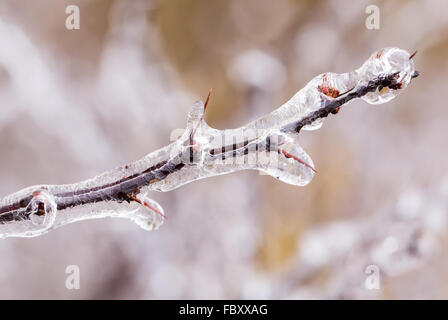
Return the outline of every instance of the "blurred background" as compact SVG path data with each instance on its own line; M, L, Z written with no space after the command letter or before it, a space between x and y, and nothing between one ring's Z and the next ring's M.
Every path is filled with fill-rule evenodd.
M0 196L6 195L29 185L74 183L136 159L170 142L172 130L185 127L187 113L195 100L205 98L210 87L215 89L206 114L209 125L220 129L238 127L277 108L316 75L325 72L345 72L355 70L377 49L392 45L417 53L415 64L421 74L399 97L384 105L371 106L360 100L352 103L335 116L330 116L319 131L302 132L301 142L319 172L307 187L293 187L256 172L243 172L197 181L171 192L151 194L164 208L169 218L158 231L146 232L128 220L108 219L79 222L55 230L46 235L30 239L9 239L0 241L0 298L63 299L305 299L312 298L351 299L448 298L447 208L448 202L446 85L448 68L448 4L444 1L338 1L246 0L242 1L172 0L161 1L77 0L0 0ZM365 25L367 5L376 4L380 10L380 30L368 30ZM67 30L65 8L74 4L80 7L80 30ZM67 265L80 267L80 290L68 290L65 285ZM379 274L378 290L366 284L372 269Z

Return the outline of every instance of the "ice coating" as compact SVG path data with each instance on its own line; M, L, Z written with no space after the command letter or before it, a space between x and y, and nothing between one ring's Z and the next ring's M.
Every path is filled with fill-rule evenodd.
M27 188L18 193L3 199L2 203L11 203L18 199L23 199L31 194L31 200L24 209L23 212L27 212L29 219L25 219L24 215L17 215L15 224L0 224L0 238L4 238L10 236L33 237L47 232L53 225L56 218L57 211L56 204L52 195L44 190L38 190L34 188Z
M57 210L57 203L63 202L63 197L55 195L65 193L69 190L73 190L79 186L75 185L48 186L50 185L35 186L22 190L3 199L0 204L0 207L12 204L27 198L31 198L29 204L24 208L14 213L15 218L13 223L4 223L0 220L0 238L15 237L32 237L42 235L53 229L66 224L87 219L93 219L109 217L127 218L133 221L145 230L154 230L160 227L164 223L164 218L159 213L164 214L162 207L154 201L148 198L146 193L138 195L139 199L147 203L159 212L156 212L147 207L143 206L136 202L131 203L114 201L105 199L101 201L61 210ZM99 176L91 180L85 182L85 184L104 183L103 176ZM6 213L2 213L0 218L4 217Z
M141 159L82 182L68 185L41 185L24 189L0 200L0 238L38 236L60 226L80 220L108 217L128 218L146 230L155 230L164 222L165 216L161 206L147 197L149 191L170 191L190 182L208 177L230 173L241 170L258 170L268 174L281 181L292 185L301 186L307 185L315 175L313 160L299 145L299 133L301 129L308 130L318 129L329 114L336 114L341 106L356 98L361 98L372 104L384 103L397 96L416 75L411 55L406 51L396 48L385 48L376 52L357 70L344 74L326 73L318 75L288 101L271 113L240 128L224 130L212 129L204 120L205 103L196 102L188 116L187 127L182 137L171 144L147 155Z
M401 88L391 89L386 87L367 94L361 98L365 101L371 104L378 104L387 102L399 95L402 90L408 86L415 73L414 64L410 54L406 51L398 48L384 48L375 52L365 61L361 67L352 72L340 74L330 72L321 74L312 79L306 86L299 91L288 101L270 114L256 121L248 126L271 128L274 126L281 126L299 119L305 115L317 110L322 106L322 100L330 100L334 99L325 88L330 88L342 94L359 87L367 85L369 82L382 76L398 73L396 81L401 84ZM314 130L322 127L323 119L319 119L310 125L304 127L305 130Z
M402 90L408 86L415 72L414 61L410 59L411 55L407 51L397 48L384 48L375 53L356 71L362 81L367 82L382 75L398 72L397 82L401 83L401 87L397 89L383 88L365 95L362 99L371 104L379 104L387 102L399 95Z

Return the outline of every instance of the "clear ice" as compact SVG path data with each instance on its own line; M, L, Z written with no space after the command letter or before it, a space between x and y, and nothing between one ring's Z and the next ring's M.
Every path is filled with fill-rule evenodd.
M0 214L0 238L13 237L31 237L43 234L54 228L76 221L95 218L112 217L129 218L147 231L156 229L164 222L163 209L159 204L146 197L149 191L169 191L196 180L208 177L249 169L262 171L283 182L298 186L307 185L315 175L313 160L300 146L298 132L285 132L281 130L284 126L300 120L322 107L322 101L334 99L331 93L335 90L341 95L366 84L379 77L396 73L402 88L395 89L381 88L362 97L367 103L376 104L388 102L408 86L415 71L413 62L408 51L396 48L385 48L376 52L357 70L345 74L327 73L317 76L278 109L263 117L237 129L219 130L209 127L203 118L204 103L196 102L188 116L187 127L183 136L168 146L153 152L132 164L115 169L83 182L67 185L40 185L21 190L0 200L0 208L17 204L23 199L31 197L28 206L12 213L15 219L2 219L2 215L12 214L6 211ZM136 196L140 202L130 201L103 200L89 204L79 205L58 210L58 205L68 199L57 196L78 191L103 186L144 171L163 161L185 164L181 169L141 187L140 191ZM313 130L322 127L323 119L319 119L302 129ZM333 88L329 93L321 88Z

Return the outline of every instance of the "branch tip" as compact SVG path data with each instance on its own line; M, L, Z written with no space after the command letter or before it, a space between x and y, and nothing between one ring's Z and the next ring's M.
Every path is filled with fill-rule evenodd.
M212 88L211 87L208 93L208 95L204 104L204 112L206 109L212 92Z

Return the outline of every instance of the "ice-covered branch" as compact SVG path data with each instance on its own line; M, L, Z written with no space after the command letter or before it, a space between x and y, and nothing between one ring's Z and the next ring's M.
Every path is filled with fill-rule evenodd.
M324 118L331 114L336 114L343 105L356 98L361 98L371 104L385 103L398 95L418 73L414 69L412 57L408 52L395 48L386 48L375 52L357 71L341 74L327 73L317 76L283 105L271 113L240 128L227 130L213 129L206 124L203 116L207 103L196 102L188 117L187 128L183 136L173 143L144 157L136 162L115 169L83 182L67 185L41 185L27 188L4 198L0 201L0 237L28 237L40 235L56 227L76 221L109 216L130 218L145 229L156 229L165 219L161 206L146 197L148 191L169 191L198 179L248 169L263 171L286 183L303 186L309 183L315 174L313 162L298 143L298 135L301 129L316 129L320 127Z

